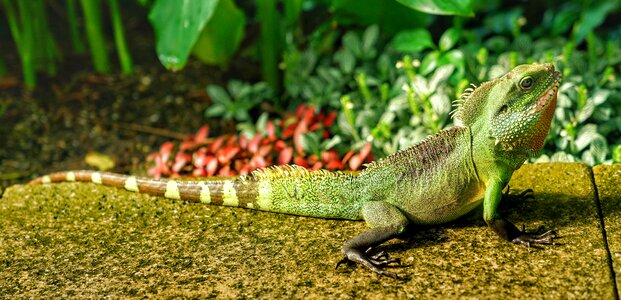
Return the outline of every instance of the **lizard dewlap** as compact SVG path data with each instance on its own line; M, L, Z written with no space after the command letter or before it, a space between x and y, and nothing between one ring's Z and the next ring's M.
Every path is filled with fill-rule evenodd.
M66 181L88 182L125 189L129 191L207 204L233 206L266 211L314 217L365 220L370 228L347 241L342 248L343 260L359 263L380 274L393 277L397 275L384 269L386 265L398 262L381 252L375 253L375 247L401 234L408 225L424 225L444 223L458 218L483 202L485 221L493 231L506 240L524 245L553 243L557 233L551 230L538 235L524 232L499 215L498 206L502 197L502 191L515 171L530 157L540 151L551 124L561 77L551 64L530 64L518 66L508 73L498 78L467 89L457 102L457 108L452 115L456 125L427 138L415 145L371 164L357 176L340 172L312 171L296 166L280 166L254 171L248 176L233 180L178 181L143 178L118 174L87 171L73 171L54 173L33 180L29 184L36 184Z

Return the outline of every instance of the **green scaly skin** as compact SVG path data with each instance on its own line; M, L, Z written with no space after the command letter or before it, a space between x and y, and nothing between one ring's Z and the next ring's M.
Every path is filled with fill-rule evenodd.
M359 263L382 275L397 277L395 273L384 270L384 266L399 261L390 258L383 252L375 253L374 248L386 241L400 235L409 224L424 225L444 223L458 218L483 202L485 222L503 239L524 245L553 243L556 234L553 230L537 235L524 232L500 216L497 209L502 197L502 191L515 171L530 157L540 151L550 126L556 103L556 96L561 77L551 64L520 65L504 76L465 91L453 115L456 125L427 138L415 146L372 163L357 176L338 172L311 171L295 166L283 166L254 171L251 175L234 180L192 181L157 180L117 174L88 171L71 171L55 173L35 179L29 184L69 181L91 182L169 198L219 205L235 206L273 212L315 217L357 220L364 219L370 228L346 242L342 248L343 260Z

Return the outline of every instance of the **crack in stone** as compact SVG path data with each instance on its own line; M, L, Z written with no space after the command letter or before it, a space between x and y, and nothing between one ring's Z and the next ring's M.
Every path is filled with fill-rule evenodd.
M616 274L614 269L612 255L609 247L606 229L605 225L604 216L600 200L597 186L595 180L593 171L591 167L589 167L589 173L594 192L594 197L598 215L603 240L607 258L607 266L608 264L610 278L612 282L613 288L614 299L619 300L619 290L617 285Z

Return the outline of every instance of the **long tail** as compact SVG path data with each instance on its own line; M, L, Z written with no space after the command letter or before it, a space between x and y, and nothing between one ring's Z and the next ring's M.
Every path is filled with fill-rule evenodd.
M28 185L58 182L90 182L107 186L125 189L129 191L174 199L217 205L240 207L273 212L325 218L351 219L356 220L361 218L360 209L362 204L359 183L354 176L338 172L318 171L310 171L298 166L281 166L254 171L251 175L233 180L205 180L197 181L163 180L94 171L68 171L49 174L32 180Z
M257 197L256 181L250 180L216 180L194 181L162 180L111 173L85 170L78 171L66 171L49 174L35 179L29 182L29 185L59 182L90 182L110 187L123 188L129 191L174 199L218 205L254 208L253 203Z

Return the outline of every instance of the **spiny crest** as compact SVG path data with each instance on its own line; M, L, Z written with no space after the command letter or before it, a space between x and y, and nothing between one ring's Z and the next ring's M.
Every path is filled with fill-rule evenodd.
M249 177L250 179L265 180L270 180L282 178L291 178L295 177L299 178L306 177L304 178L319 176L334 176L344 174L340 172L333 172L326 170L310 170L300 166L296 165L282 165L280 166L272 166L262 169L258 169L252 172Z
M407 164L420 164L420 167L425 168L424 164L448 158L450 153L458 143L458 136L463 135L466 128L462 127L454 126L441 131L422 140L415 145L403 150L390 155L385 158L370 163L366 165L367 169L365 171L381 167L386 164L404 163ZM432 166L440 166L443 164L436 164Z
M478 86L473 83L470 83L470 87L466 88L459 98L459 99L454 100L452 106L456 107L450 112L451 119L455 119L454 120L457 125L462 125L461 121L463 104L468 100L471 95L478 87Z

